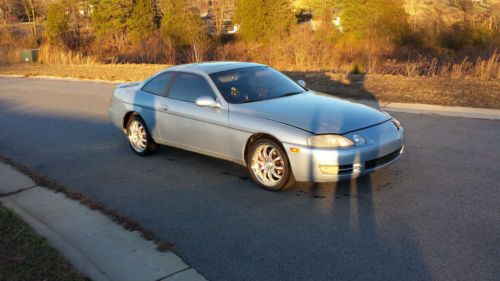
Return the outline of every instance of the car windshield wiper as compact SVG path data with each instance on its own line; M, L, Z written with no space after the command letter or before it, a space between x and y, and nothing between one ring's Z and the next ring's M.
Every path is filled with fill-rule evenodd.
M282 95L274 97L261 99L257 100L250 100L239 102L242 103L247 103L263 101L274 99L290 96L305 93L303 92L289 92L291 93L286 93Z
M300 94L305 92L288 92L290 93L286 93L280 96L280 97L284 97Z

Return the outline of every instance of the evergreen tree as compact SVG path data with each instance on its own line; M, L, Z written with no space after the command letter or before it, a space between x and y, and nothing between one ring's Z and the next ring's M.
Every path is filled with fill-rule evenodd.
M69 20L69 16L66 12L65 6L63 2L56 2L48 5L47 17L45 25L45 34L49 43L54 44L61 42L63 35L67 32Z
M93 13L92 14L92 24L95 37L102 47L116 47L121 51L126 45L126 38L127 20L130 16L132 5L132 0L97 0L95 4Z
M290 1L288 0L239 0L236 5L235 14L235 20L240 26L239 34L244 40L251 41L259 40L262 41L270 40L274 37L285 35L289 29L294 20L294 15L292 11Z
M341 24L345 32L351 34L360 39L371 39L378 37L390 38L397 41L408 29L407 15L404 9L402 0L350 0L344 2L341 14Z
M165 0L161 6L163 17L161 23L161 32L163 37L174 41L177 46L184 47L192 44L194 40L200 39L206 36L206 31L198 13L192 4L187 0Z
M157 28L155 21L155 16L152 5L151 0L136 0L133 6L133 10L130 17L127 21L128 32L128 36L132 42L132 43L137 44L145 40L149 37L153 35Z

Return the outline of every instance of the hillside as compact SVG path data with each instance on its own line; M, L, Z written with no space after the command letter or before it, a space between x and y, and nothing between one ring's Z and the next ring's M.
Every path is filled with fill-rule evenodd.
M500 0L478 0L474 1L454 0L405 0L405 8L410 17L410 21L417 26L424 26L437 27L448 26L464 20L464 17L475 24L491 25L493 27L498 27L498 23L500 14Z

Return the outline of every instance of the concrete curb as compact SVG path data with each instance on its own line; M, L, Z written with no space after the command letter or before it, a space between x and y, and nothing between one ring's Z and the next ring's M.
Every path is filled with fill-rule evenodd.
M66 257L75 268L94 281L112 281L116 280L131 281L175 280L184 281L201 281L206 279L173 252L158 252L153 242L144 240L137 231L127 231L102 214L66 197L63 193L58 193L43 187L34 185L30 178L7 165L0 163L0 192L3 196L0 200L4 206L14 210L20 217L34 228L36 232L45 237L62 255Z
M350 101L367 105L368 106L388 111L421 114L431 114L445 116L459 117L481 119L496 120L500 120L500 110L493 109L466 107L446 106L415 103L402 103L378 101L349 99ZM127 83L127 81L117 80L88 79L67 77L45 76L36 76L10 75L0 74L0 78L24 78L50 80L74 81L99 83L108 84L114 84Z

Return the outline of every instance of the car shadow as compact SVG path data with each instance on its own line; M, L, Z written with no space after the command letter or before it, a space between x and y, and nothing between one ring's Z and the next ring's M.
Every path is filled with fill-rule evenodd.
M283 73L295 81L300 80L304 80L306 83L306 87L312 90L337 97L342 98L356 100L371 101L370 106L378 109L378 105L376 97L374 94L366 89L366 75L362 73L360 74L350 73L348 74L332 73L321 71L309 71L305 72L299 71L286 71Z
M423 281L431 278L427 265L417 256L408 255L402 263L397 255L391 255L392 239L405 241L402 251L413 252L418 250L418 246L411 238L411 234L402 229L395 234L396 238L389 238L377 222L377 214L374 199L374 192L382 188L373 184L372 174L356 177L332 183L299 183L289 192L298 197L306 198L313 201L326 201L327 209L336 230L336 237L343 241L350 241L346 244L360 246L371 250L367 252L337 244L339 251L343 251L357 255L369 255L371 259L385 259L393 265L374 270L369 278L374 280L380 279L383 274L388 274L383 279L392 279L388 276L396 276L400 274L400 270L405 267L404 263L411 263L418 272ZM341 98L356 100L370 101L369 106L380 109L375 96L365 88L366 75L350 73L346 75L330 74L323 72L286 72L288 76L295 80L304 80L309 89ZM311 156L309 160L310 175L319 172L313 168L315 164ZM359 258L358 265L360 270L370 265L364 263L365 259ZM360 155L353 155L349 162L359 162ZM322 116L315 116L310 120L317 120ZM317 124L310 124L313 132ZM405 222L399 222L402 226ZM342 124L342 120L338 120Z

